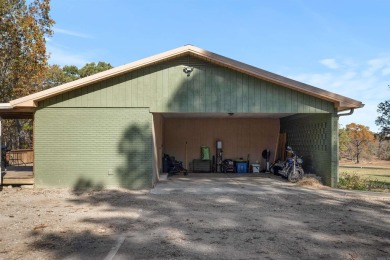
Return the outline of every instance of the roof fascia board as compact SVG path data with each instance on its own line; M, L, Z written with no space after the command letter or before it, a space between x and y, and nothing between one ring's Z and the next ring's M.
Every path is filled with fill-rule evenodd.
M9 103L0 103L0 109L11 109L14 107Z

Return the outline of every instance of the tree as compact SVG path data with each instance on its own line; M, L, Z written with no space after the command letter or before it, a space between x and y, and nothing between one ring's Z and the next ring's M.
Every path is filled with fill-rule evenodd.
M49 14L50 10L50 0L34 0L27 6L25 0L0 0L0 103L7 102L13 99L36 92L41 86L47 66L47 62L48 56L46 52L45 38L51 36L52 32L51 28L54 23ZM19 148L31 145L31 141L26 133L23 129L29 129L27 125L31 125L31 120L3 120L3 129L4 143L14 148Z
M81 78L82 78L98 73L112 68L111 64L99 61L97 65L93 62L92 63L88 63L83 67L79 70L80 79Z
M71 81L75 80L80 78L79 70L76 65L71 65L69 66L67 65L63 67L63 71L67 78Z
M378 106L377 112L380 114L375 121L376 125L380 126L380 140L383 140L387 138L390 138L390 100L386 100L386 101L380 103Z
M50 9L49 0L35 0L27 6L25 0L0 0L0 102L7 102L13 99L36 92L42 82L47 66L47 58L45 42L45 37L51 36L52 32L51 28L54 23L49 14Z
M95 74L112 68L112 66L108 63L99 61L97 65L94 62L85 64L81 69L74 65L67 65L62 68L58 65L53 65L49 66L47 72L46 72L44 81L41 89L43 90L66 83Z
M41 90L49 89L49 88L53 87L72 81L69 77L66 76L63 70L60 66L55 64L56 65L50 65L47 70L45 74L45 78L42 85Z
M346 131L350 140L350 142L353 146L355 150L356 162L357 163L361 162L360 161L360 156L363 151L368 148L368 144L374 140L374 135L369 129L369 127L362 125L354 123L353 123L346 125Z
M390 140L383 140L379 142L378 146L378 150L377 155L378 153L378 158L384 160L390 160Z
M390 100L386 100L383 102L379 103L377 111L379 114L375 122L380 128L380 132L378 134L378 139L379 143L378 148L378 157L382 159L390 159L390 148L389 144L390 136Z
M338 136L339 134L339 153L340 157L345 156L349 149L350 140L347 132L346 129L342 128L340 128L339 131Z

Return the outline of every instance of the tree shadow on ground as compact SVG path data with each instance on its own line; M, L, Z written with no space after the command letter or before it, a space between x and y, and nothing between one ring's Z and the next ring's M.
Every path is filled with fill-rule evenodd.
M363 199L352 196L330 196L325 193L299 188L295 192L291 189L280 188L280 191L263 195L221 194L191 194L175 193L164 195L154 195L146 193L135 193L119 190L92 192L67 201L78 206L100 205L101 209L98 215L78 219L75 224L81 224L85 226L83 230L63 233L50 232L36 233L32 232L30 236L37 236L36 242L30 245L31 250L42 250L56 258L64 258L71 257L83 259L96 258L104 258L111 249L118 244L119 238L123 237L124 241L117 253L120 257L140 259L203 258L230 259L276 258L280 259L293 258L313 259L324 258L332 259L389 257L390 253L390 232L387 218L390 206L390 200L379 200ZM98 233L102 228L106 233Z

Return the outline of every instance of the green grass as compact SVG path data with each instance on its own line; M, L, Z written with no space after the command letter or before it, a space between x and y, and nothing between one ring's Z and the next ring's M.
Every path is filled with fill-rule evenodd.
M390 169L362 168L339 167L339 182L338 187L346 189L364 190L383 191L389 191L390 187Z

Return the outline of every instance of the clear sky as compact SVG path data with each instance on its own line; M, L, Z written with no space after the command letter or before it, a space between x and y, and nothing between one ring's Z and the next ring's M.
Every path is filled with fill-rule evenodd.
M367 125L374 131L378 129L374 122L377 116L377 105L390 97L390 0L384 0L258 0L89 0L51 0L51 16L56 21L53 38L48 39L47 46L51 55L50 64L83 66L88 62L104 61L116 66L125 64L187 44L191 44L245 63L361 101L365 104L364 108L356 110L352 116L339 118L343 126L351 122Z

